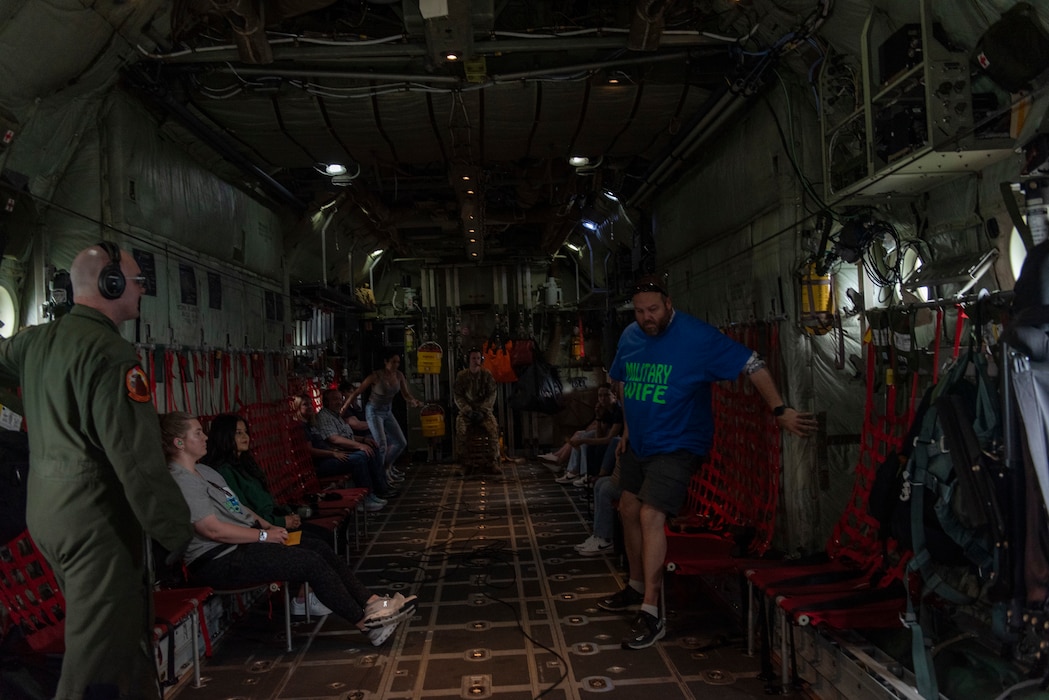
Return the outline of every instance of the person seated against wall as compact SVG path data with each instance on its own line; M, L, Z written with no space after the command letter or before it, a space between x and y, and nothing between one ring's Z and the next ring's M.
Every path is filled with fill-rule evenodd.
M382 467L378 461L370 458L362 451L332 445L319 436L315 427L317 416L312 398L301 393L292 400L292 408L295 420L301 424L309 444L309 453L314 460L314 468L318 476L335 476L346 473L354 482L354 486L368 489L368 493L358 509L371 513L382 510L387 501L378 489L384 488L383 493L389 494L388 487L383 488Z
M342 392L336 389L328 389L322 392L322 407L314 419L313 428L314 434L330 446L350 452L354 459L367 459L372 479L377 491L382 498L389 498L398 495L387 480L381 454L378 449L350 428L341 416L341 410L345 398Z
M366 412L359 394L353 401L347 399L344 403L344 408L342 415L348 426L353 430L355 435L362 437L364 442L375 447L377 446L366 419ZM360 386L361 382L351 382L343 379L338 388L346 397L350 395Z
M552 467L563 466L567 463L571 456L572 452L572 440L587 437L593 437L596 433L598 422L597 418L598 404L595 402L595 418L588 424L584 427L576 431L569 437L565 439L564 443L557 449L550 452L538 455L537 459L549 463ZM597 398L600 402L600 393Z
M463 465L464 476L483 475L501 475L498 424L493 411L497 393L497 385L492 373L483 367L484 356L479 348L474 347L467 352L468 366L457 373L453 386L453 397L458 413L456 417L456 435L457 457ZM479 429L487 438L487 454L478 456L478 464L474 466L468 452L468 433L471 428Z
M242 503L272 525L292 530L302 530L302 537L322 537L326 540L329 534L325 531L315 532L291 508L277 503L268 489L265 474L254 458L250 450L250 432L247 420L235 414L222 414L212 419L207 436L208 451L202 462L221 474L234 493L239 494ZM292 601L292 614L303 615L308 604L310 614L320 616L330 614L331 610L318 601L315 593L309 593L308 600L301 588L299 593Z
M364 586L344 561L322 540L303 537L298 545L286 546L289 534L287 528L274 525L248 507L218 472L200 462L207 453L207 438L199 421L185 412L172 412L160 416L162 447L169 461L169 469L189 508L194 535L184 555L189 583L223 589L245 587L275 581L306 581L322 604L357 627L376 646L382 644L400 623L413 614L417 596L379 596Z
M593 503L594 514L593 521L593 534L580 544L575 546L576 551L583 556L594 556L613 552L613 542L615 509L615 503L619 498L622 490L619 485L618 463L616 459L615 449L622 437L616 436L610 440L604 453L600 470L593 489L594 496Z
M347 396L341 410L345 412L363 392L370 389L371 393L365 408L365 416L370 433L378 445L389 481L403 480L403 473L396 469L395 462L408 446L402 429L391 409L395 398L399 393L412 408L422 407L422 402L412 395L405 376L400 370L401 356L399 350L388 348L383 353L384 367L369 374L360 385Z
M595 409L595 419L581 435L574 435L567 444L571 450L568 464L563 475L554 480L558 483L584 486L589 483L588 468L589 463L599 464L611 440L622 433L623 425L623 413L608 383L603 383L598 388Z

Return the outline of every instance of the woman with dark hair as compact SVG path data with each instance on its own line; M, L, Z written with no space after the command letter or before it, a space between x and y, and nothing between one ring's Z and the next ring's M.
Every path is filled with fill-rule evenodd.
M213 418L208 431L208 450L202 462L220 473L230 487L253 511L272 524L290 529L299 529L302 524L301 518L289 508L277 503L269 491L265 475L250 451L250 432L247 420L236 414L222 414Z
M405 376L399 369L401 358L399 349L386 348L383 355L384 367L369 374L360 385L346 397L342 407L343 415L359 395L371 388L371 393L365 408L365 416L372 437L378 445L387 474L387 480L391 482L398 481L404 477L393 464L408 445L402 429L393 414L392 405L395 398L399 393L411 407L418 407L423 404L411 394Z
M286 546L289 530L272 524L243 503L219 473L200 462L207 452L207 438L199 421L186 413L175 412L160 415L162 446L169 461L169 470L190 509L190 517L195 534L185 552L184 559L191 584L225 588L234 588L281 580L305 581L309 583L319 601L362 631L375 646L382 644L415 608L416 596L379 596L370 592L327 544L318 539L303 537L297 546Z

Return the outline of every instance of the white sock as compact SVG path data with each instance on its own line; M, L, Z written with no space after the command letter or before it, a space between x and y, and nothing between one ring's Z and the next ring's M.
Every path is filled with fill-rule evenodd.
M647 613L658 619L659 617L659 610L657 605L652 605L644 604L640 607L642 611Z
M630 579L627 585L639 593L644 593L644 583L641 581Z

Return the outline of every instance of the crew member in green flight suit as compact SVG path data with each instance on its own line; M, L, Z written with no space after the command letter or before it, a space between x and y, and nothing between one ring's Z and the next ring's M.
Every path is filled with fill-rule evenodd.
M0 382L22 386L30 446L27 517L30 534L52 568L66 601L65 649L55 700L157 699L161 698L152 643L152 593L145 566L146 534L177 555L183 551L193 534L188 507L168 470L149 384L131 344L119 335L118 324L137 318L145 281L136 259L111 242L103 242L79 252L70 268L75 306L57 321L23 330L0 344Z

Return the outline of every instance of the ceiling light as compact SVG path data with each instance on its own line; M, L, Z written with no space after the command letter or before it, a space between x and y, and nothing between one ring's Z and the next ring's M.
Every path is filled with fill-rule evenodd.
M569 164L575 167L581 167L589 165L590 161L589 157L585 156L576 155L570 156L568 160Z
M462 174L461 179L464 181L468 181L471 179L470 175L466 174Z
M455 52L449 52L445 54L445 59L450 62L458 61L460 59L460 55Z
M370 253L370 257L377 257L383 254L384 250L380 248L375 250Z
M619 78L615 77L616 76L612 76L607 79L607 84L612 85L618 85L620 82Z
M580 251L580 247L572 243L565 243L566 246L574 252L578 253Z
M467 189L466 192L467 195L473 195L475 194L475 190L471 189Z
M347 173L347 169L346 166L340 163L330 163L325 166L325 173L331 176L343 175Z

